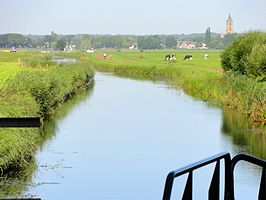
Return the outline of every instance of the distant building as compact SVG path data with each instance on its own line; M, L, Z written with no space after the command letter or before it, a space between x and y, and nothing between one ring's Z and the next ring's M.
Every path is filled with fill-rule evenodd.
M94 52L93 48L86 50L87 53L94 53Z
M179 49L188 49L188 42L187 41L183 41L178 44L177 45Z
M177 44L177 48L180 49L196 49L196 43L195 42L187 41L181 41L181 42Z
M208 49L207 45L204 43L203 43L197 47L199 48L197 49Z
M131 44L133 45L128 48L131 50L137 50L138 48L138 44L137 43L133 43L135 44Z
M222 39L224 39L224 34L225 33L221 32L220 37Z
M64 51L69 52L69 51L73 51L75 49L76 45L69 44L68 42L67 42L64 48Z
M10 48L10 52L17 52L16 48L14 47L13 46L11 50Z
M226 34L230 33L234 33L233 21L230 14L229 13L228 19L226 21Z

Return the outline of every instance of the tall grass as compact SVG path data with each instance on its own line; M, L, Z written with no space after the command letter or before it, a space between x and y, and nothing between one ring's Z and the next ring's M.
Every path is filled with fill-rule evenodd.
M39 55L39 57L34 54L25 60L22 57L19 69L13 76L5 81L2 87L0 95L0 117L28 117L39 116L43 118L48 118L53 115L55 109L63 102L72 96L81 88L85 88L93 84L93 72L85 62L57 64L51 61L51 58L46 57L43 63L44 58ZM33 155L35 151L37 142L40 138L40 133L38 129L0 129L0 158L0 173L13 169L21 168L27 166L29 160Z
M14 79L8 80L6 91L9 92L19 92L23 91L28 92L32 95L40 106L39 111L40 115L45 118L52 114L53 110L57 107L57 105L64 101L72 95L81 87L87 84L92 80L93 76L93 72L87 67L82 63L65 63L50 67L45 69L41 69L37 70L33 69L24 70L17 74Z

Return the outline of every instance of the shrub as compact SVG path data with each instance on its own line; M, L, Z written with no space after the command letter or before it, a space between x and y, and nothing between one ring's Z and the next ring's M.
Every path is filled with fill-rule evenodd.
M266 59L265 55L266 51L266 32L249 32L236 39L232 44L225 49L221 56L221 61L224 71L235 71L241 74L246 75L250 77L256 77L260 76L265 77L266 75Z
M266 44L255 44L251 52L247 57L247 62L245 63L246 65L247 73L256 77L259 76L265 76L266 72Z
M55 63L52 59L52 56L50 55L41 55L43 56L39 56L35 58L34 57L30 57L26 58L24 57L22 60L23 66L35 68L38 67L46 67L55 65Z

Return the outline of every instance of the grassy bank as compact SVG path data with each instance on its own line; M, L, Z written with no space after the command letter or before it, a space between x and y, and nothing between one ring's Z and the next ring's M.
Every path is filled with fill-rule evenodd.
M1 60L0 67L0 76L1 80L0 95L0 117L28 117L39 116L43 118L49 118L57 107L77 92L79 89L88 87L93 84L93 71L89 68L87 63L83 62L58 64L51 61L51 58L34 52L11 53L1 52L0 55ZM13 169L21 168L27 165L35 150L37 142L40 137L40 130L31 128L29 129L10 129L4 128L0 130L0 173Z
M112 54L112 60L107 56L107 59L102 59L103 51L100 51L93 54L80 54L79 59L88 61L98 70L132 77L145 78L162 79L168 81L173 87L180 87L184 89L186 93L200 99L220 102L222 105L231 107L240 111L248 115L251 121L266 123L266 83L230 73L223 74L220 62L220 51L148 51L140 52L142 51L128 52L130 51L121 52L107 52L107 55ZM168 53L177 55L177 60L173 61L165 61L164 58ZM194 60L183 60L185 55L192 55ZM209 58L205 60L204 56L207 52ZM75 57L76 55L71 55Z

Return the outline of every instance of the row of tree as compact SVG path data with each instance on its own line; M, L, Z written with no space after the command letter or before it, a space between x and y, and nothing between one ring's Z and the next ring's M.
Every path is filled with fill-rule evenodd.
M86 34L70 35L59 35L53 32L49 35L32 35L10 34L6 34L0 35L0 48L9 48L13 47L26 48L38 48L47 49L64 50L68 46L72 47L76 49L82 49L84 50L93 48L95 49L106 48L110 48L121 49L130 47L134 48L138 47L140 49L178 49L178 44L185 41L200 45L204 42L210 49L223 49L235 39L239 34L227 34L222 38L220 34L212 33L210 32L210 28L208 28L205 33L191 34L169 35L148 35L144 36L128 35L90 35Z

